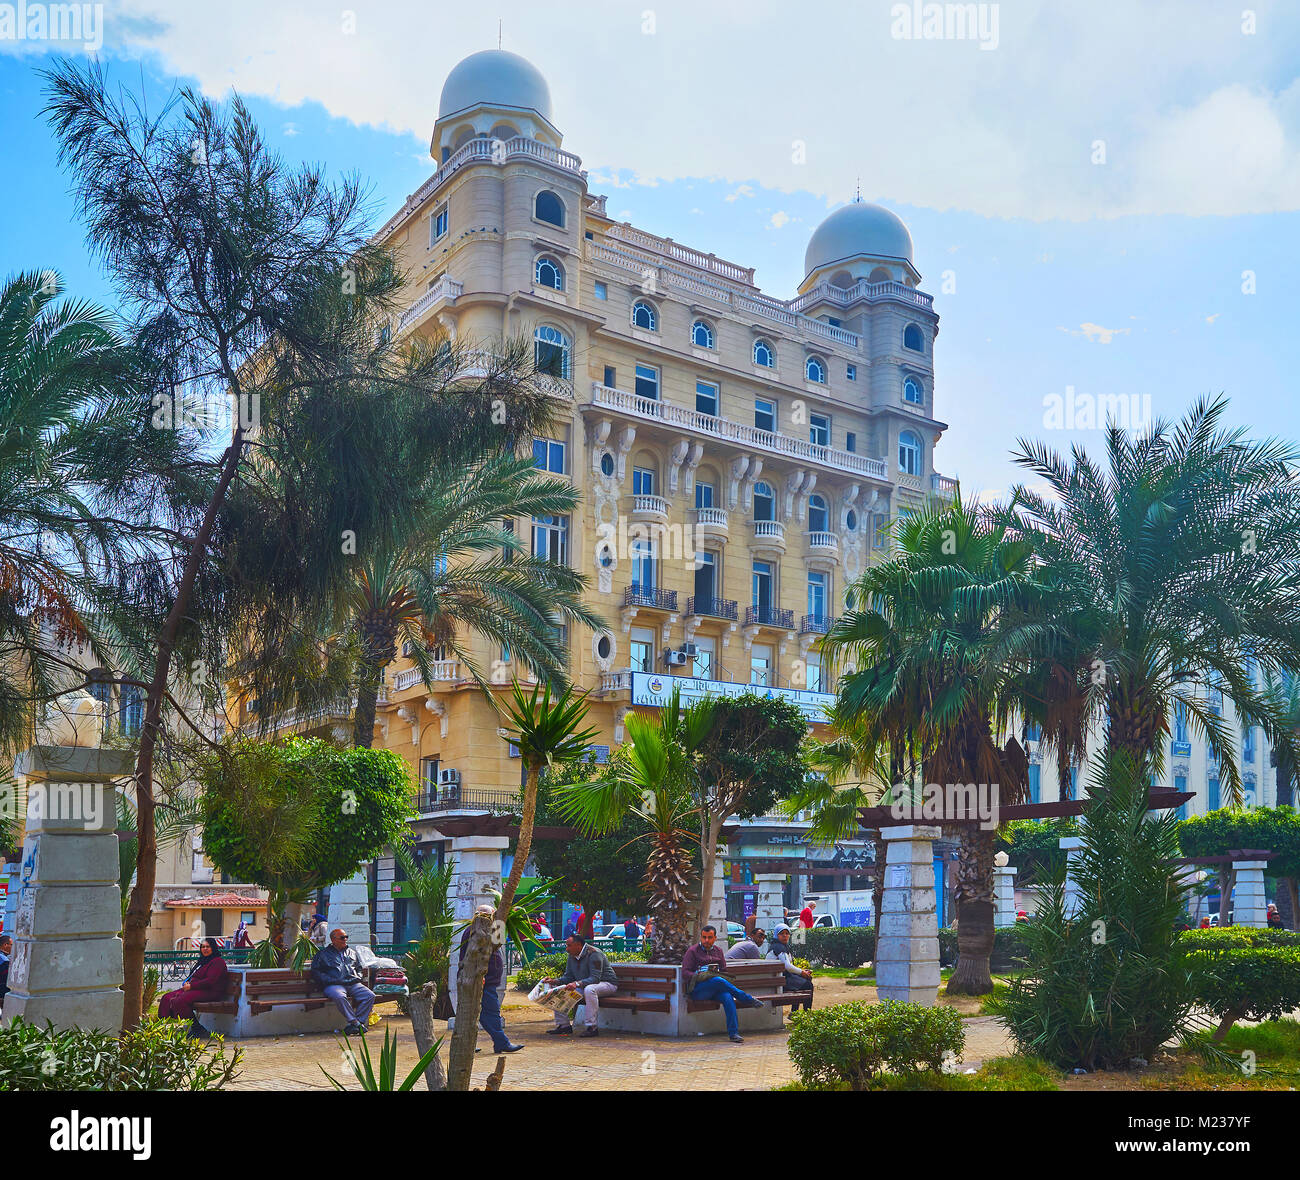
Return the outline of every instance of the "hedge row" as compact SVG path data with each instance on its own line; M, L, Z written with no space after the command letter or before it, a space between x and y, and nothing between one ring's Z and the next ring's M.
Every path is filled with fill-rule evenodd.
M1189 951L1253 947L1300 947L1300 931L1269 928L1255 928L1239 926L1203 929L1194 929L1183 932L1180 939L1181 945Z
M803 946L799 953L817 967L852 968L875 959L876 930L872 927L840 927L817 929L805 932ZM1025 954L1022 929L1018 925L996 929L991 965L992 970L1000 972L1013 969L1023 963ZM941 928L938 933L941 965L952 966L958 959L958 931L953 928Z

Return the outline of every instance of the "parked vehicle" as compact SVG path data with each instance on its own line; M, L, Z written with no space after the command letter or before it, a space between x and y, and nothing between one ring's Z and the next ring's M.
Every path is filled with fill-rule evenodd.
M871 890L844 890L806 894L803 902L817 901L816 910L814 914L814 928L845 926L868 926L872 924L874 912ZM793 912L793 921L798 922L799 910Z

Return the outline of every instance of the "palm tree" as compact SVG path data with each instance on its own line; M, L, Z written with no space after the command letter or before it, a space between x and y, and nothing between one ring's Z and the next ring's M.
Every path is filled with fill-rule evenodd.
M58 301L64 286L55 271L19 273L0 286L0 752L11 753L29 739L36 701L49 699L85 680L57 651L71 642L88 643L101 664L121 666L108 651L93 611L95 598L123 557L124 530L97 509L95 489L122 478L124 452L104 441L137 437L144 402L132 394L133 357L107 311L80 300Z
M835 660L852 660L857 668L840 679L839 716L883 736L899 752L915 749L928 782L995 784L1002 806L1020 801L1027 784L1027 760L1016 738L998 743L1019 706L1007 655L1012 646L1003 625L1012 610L1026 610L1033 592L1029 544L957 498L950 504L932 503L900 524L896 556L867 570L850 591L848 610L825 637L822 648ZM959 908L959 964L949 983L949 992L983 994L993 990L989 966L993 940L993 877L994 833L968 823L961 826L955 895Z
M1276 440L1247 441L1244 430L1221 427L1226 400L1201 398L1176 426L1160 420L1138 435L1110 425L1104 468L1077 447L1068 459L1035 442L1020 440L1015 460L1047 485L1043 493L1017 487L1006 522L1033 542L1041 560L1060 577L1078 647L1094 647L1098 708L1108 721L1110 746L1157 773L1163 766L1163 738L1174 708L1184 708L1192 726L1218 755L1227 789L1235 803L1242 797L1234 737L1211 698L1218 691L1232 699L1242 724L1263 726L1283 757L1295 758L1294 740L1282 702L1251 675L1256 661L1267 678L1300 668L1300 592L1295 559L1300 550L1300 489L1295 478L1300 453ZM1196 689L1199 680L1208 680L1210 695Z
M703 746L714 726L714 701L705 698L682 710L679 690L675 685L669 700L653 720L633 713L624 719L629 741L613 757L604 778L555 788L559 811L576 824L584 835L605 834L618 828L630 816L637 816L649 826L644 838L651 842L643 883L649 895L648 907L655 920L656 934L650 957L653 963L679 963L694 935L691 880L695 873L696 850L700 837L695 829L698 816L696 752Z
M376 701L384 669L397 657L398 645L403 640L427 686L434 685L433 650L442 649L458 659L486 692L492 679L471 656L468 636L485 637L539 676L563 678L565 654L559 642L557 623L562 619L599 627L601 618L581 601L586 579L565 564L523 552L523 541L502 522L519 514L527 519L572 513L579 494L570 482L538 475L532 459L495 452L466 468L438 469L427 478L417 517L383 544L368 551L340 596L339 621L358 635L360 650L354 744L369 747L373 741Z

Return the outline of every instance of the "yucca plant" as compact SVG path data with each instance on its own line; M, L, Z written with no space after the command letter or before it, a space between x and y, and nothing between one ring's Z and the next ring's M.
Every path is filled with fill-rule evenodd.
M386 1027L383 1047L380 1051L378 1070L375 1069L365 1037L359 1038L360 1055L354 1052L350 1038L341 1046L345 1065L359 1084L362 1091L381 1091L404 1092L411 1090L439 1050L444 1038L439 1038L420 1059L401 1082L397 1082L397 1040ZM349 1089L331 1075L321 1066L322 1071L336 1090Z

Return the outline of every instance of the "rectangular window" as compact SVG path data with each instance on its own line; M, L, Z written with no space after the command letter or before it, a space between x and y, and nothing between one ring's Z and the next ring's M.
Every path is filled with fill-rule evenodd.
M820 653L810 651L805 659L805 663L807 676L806 681L806 687L808 691L819 692L825 692L824 677Z
M1181 701L1175 704L1174 716L1175 730L1174 740L1181 743L1188 743L1188 716L1186 707Z
M1187 781L1185 776L1176 776L1174 780L1174 791L1181 793L1186 792L1187 786ZM1182 820L1187 818L1187 801L1179 805L1177 812L1178 819Z
M436 211L430 219L430 247L447 233L449 223L448 216L448 206L444 204Z
M648 593L656 589L656 567L653 542L645 538L631 541L630 549L633 592Z
M874 522L872 548L879 550L887 549L889 536L889 526L888 515L883 513L875 513Z
M755 398L755 428L770 432L775 432L776 420L776 402L768 399Z
M811 414L809 419L810 427L810 442L815 445L822 446L830 446L831 421L829 416L820 414Z
M700 413L716 417L718 413L719 394L718 385L711 383L697 380L696 387L696 410Z
M856 381L856 365L852 364L847 364L847 379L850 381Z
M697 651L692 664L692 675L697 678L709 680L714 679L715 659L714 645L716 641L711 638L697 638L695 642Z
M630 650L631 666L634 671L650 672L654 670L653 662L654 646L654 632L647 628L633 628L630 637Z
M241 912L241 922L251 926L255 924L257 917L256 912L246 911Z
M1243 726L1243 761L1249 764L1253 764L1255 760L1255 726Z
M616 368L613 366L604 366L603 379L603 383L606 387L613 388L617 388L617 381Z
M842 327L842 322L838 317L827 316L826 321L831 327Z
M655 495L655 471L641 468L633 468L633 495Z
M1078 784L1079 768L1076 766L1071 766L1069 774L1069 782L1067 788L1069 792L1068 799L1073 800L1078 799Z
M697 555L701 563L694 575L694 593L698 607L717 597L717 569L717 553L710 551L702 551Z
M659 397L659 369L638 363L635 367L635 395L641 398L658 401Z
M773 563L754 560L752 568L752 605L761 610L771 609L773 595Z
M568 565L568 538L569 516L533 517L532 524L532 556L548 559L555 563Z
M1028 768L1029 776L1029 799L1031 803L1036 803L1040 802L1041 796L1041 765L1031 763Z
M846 437L846 450L850 453L856 453L856 436L855 432L847 432Z
M1207 810L1212 811L1219 810L1221 806L1220 787L1220 783L1218 777L1212 777L1208 780L1207 801Z
M1035 721L1028 721L1025 727L1025 736L1027 741L1037 742L1041 740L1042 734L1041 725Z
M607 300L607 286L605 282L597 280L594 284L594 290L595 298L599 300Z
M807 614L817 619L825 618L827 611L828 592L827 583L828 575L824 572L810 571L808 577Z
M697 481L695 485L695 508L711 508L714 504L714 486L706 482Z
M557 440L544 438L533 438L533 453L536 467L542 470L561 475L565 473L565 443Z
M772 686L772 648L755 644L751 649L750 684L762 686Z

